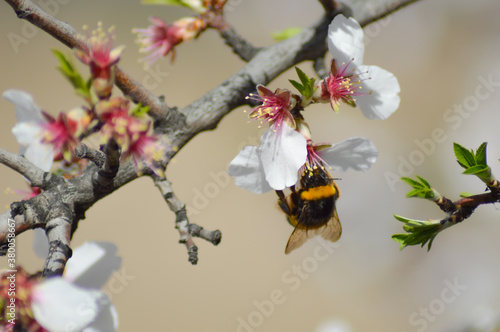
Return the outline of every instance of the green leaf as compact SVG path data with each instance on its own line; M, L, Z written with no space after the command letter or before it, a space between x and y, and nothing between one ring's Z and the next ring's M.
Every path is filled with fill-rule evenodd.
M129 113L134 116L137 117L141 117L146 115L149 110L149 106L142 106L142 104L140 103L131 108Z
M471 167L470 167L463 172L463 174L476 174L490 170L491 169L487 166L481 165L476 165Z
M429 199L435 200L439 195L431 186L428 181L421 177L416 176L419 181L406 177L402 177L401 179L412 187L414 190L410 191L406 196L409 197L413 197Z
M305 87L296 81L294 80L289 80L290 83L302 94L304 94L305 90Z
M59 62L59 66L58 68L63 75L68 79L75 89L77 95L81 96L89 101L91 81L89 77L88 81L83 78L74 65L70 57L68 57L61 52L54 49L52 51L57 58Z
M298 67L295 67L297 74L299 77L299 78L304 86L308 85L310 81L309 77Z
M421 177L417 175L416 176L421 182L421 183L425 185L425 187L430 189L431 187L428 181Z
M443 227L439 221L424 221L411 219L396 215L393 216L398 220L404 223L403 228L408 234L394 234L392 237L393 240L401 244L400 249L404 249L406 246L415 245L419 245L422 247L426 244L428 244L428 250L430 250L434 239L437 235L443 228Z
M303 72L300 68L296 67L295 68L298 76L301 82L301 83L296 82L298 81L293 80L289 80L292 85L300 92L305 99L310 99L315 90L315 78L309 78L306 73Z
M411 186L415 188L420 188L420 186L421 186L419 182L407 177L402 177L401 180L405 182Z
M280 31L272 32L271 35L275 41L280 41L285 40L294 36L300 33L304 29L297 27L290 27Z
M481 146L477 149L475 158L478 165L482 165L487 166L487 162L486 153L487 142L485 142L481 144Z
M473 153L457 143L454 143L454 151L458 162L462 167L467 169L468 168L477 164L476 163L475 157Z

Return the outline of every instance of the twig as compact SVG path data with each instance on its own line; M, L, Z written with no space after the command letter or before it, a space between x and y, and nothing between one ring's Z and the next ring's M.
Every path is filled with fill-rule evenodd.
M82 143L79 146L75 147L75 154L77 158L82 159L87 159L93 162L95 165L101 169L104 165L106 158L105 154L103 152L92 149Z
M232 27L228 25L223 29L219 30L221 36L225 41L226 44L230 46L233 50L233 52L246 62L250 61L260 49L260 48L255 47L245 39L239 34L238 35L237 31Z
M178 230L180 235L179 243L184 243L188 251L189 258L188 259L191 264L196 265L199 257L197 255L198 249L191 236L196 236L206 240L215 245L219 244L221 239L221 233L219 230L213 231L208 231L199 226L194 224L190 224L187 217L186 206L178 199L173 191L171 184L167 179L161 179L155 176L153 179L156 186L157 186L171 211L175 213L176 217L175 226Z
M31 186L43 188L44 180L44 176L45 172L41 169L32 163L27 159L23 156L17 155L0 148L0 163L5 165L22 175L30 182Z
M496 191L471 196L463 198L453 202L443 197L443 202L436 202L441 209L445 212L447 212L447 217L441 220L441 224L448 222L450 222L454 224L459 223L466 219L470 217L477 207L484 204L488 204L495 203L500 201L500 193Z
M319 1L323 7L326 13L331 13L335 12L338 8L339 7L339 3L335 0L319 0Z

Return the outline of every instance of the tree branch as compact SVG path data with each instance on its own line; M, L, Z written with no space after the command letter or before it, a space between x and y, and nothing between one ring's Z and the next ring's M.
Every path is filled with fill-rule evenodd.
M157 186L170 209L176 215L175 228L179 230L180 238L179 243L184 243L188 251L189 259L188 259L191 264L196 265L199 257L197 255L198 249L191 236L196 236L206 240L215 245L219 244L221 239L221 232L218 230L212 231L208 231L199 226L194 224L190 224L187 217L186 206L178 199L173 191L171 184L167 179L161 179L157 177L153 177L154 184Z
M56 19L28 0L5 0L14 10L19 18L27 21L33 24L49 34L67 46L72 49L76 48L88 53L88 47L82 37L73 27L66 23ZM116 73L116 85L124 94L129 97L136 103L141 103L149 106L149 114L154 120L167 117L171 117L173 123L177 118L175 110L169 109L162 101L124 71L117 66Z
M5 165L22 175L30 182L31 186L43 188L44 176L45 172L32 163L27 159L23 156L14 154L5 150L0 147L0 163Z
M335 13L321 18L313 25L294 37L260 50L256 53L236 36L234 44L241 44L242 49L247 48L251 50L245 57L251 59L243 68L209 92L180 111L175 108L168 108L161 98L155 96L122 70L117 68L116 85L135 102L149 106L149 113L155 121L155 134L165 134L170 144L164 151L167 158L164 165L192 138L203 131L214 129L222 118L235 108L246 103L245 97L254 90L257 84L266 85L283 72L303 61L313 61L324 56L327 49L326 44L327 28ZM0 245L6 242L4 226L7 222L6 214L10 214L16 222L16 235L30 228L49 226L58 230L51 239L54 255L64 262L70 256L69 241L80 220L85 217L85 212L96 202L139 176L130 161L121 164L116 175L112 177L112 185L102 187L103 182L92 180L104 176L99 167L93 164L88 165L83 174L70 180L35 169L23 158L0 150L0 161L24 175L31 181L33 186L42 187L43 192L30 200L12 203L10 212L0 215ZM18 16L32 23L69 47L88 52L88 47L76 30L69 25L52 17L28 0L5 0L15 11ZM154 178L156 183L170 207L176 214L176 225L181 237L180 241L186 244L191 262L195 264L197 260L197 248L191 236L198 236L216 244L220 239L220 231L207 231L196 225L190 226L186 215L185 206L175 196L168 181ZM362 25L366 25L391 13L395 10L415 1L400 1L394 4L386 0L376 0L368 2L362 1L352 5L354 16ZM48 210L60 203L73 213L49 216ZM51 260L46 263L47 273L59 273L61 266L53 265ZM116 163L110 161L117 155L111 151L109 157L110 164L104 166L114 174ZM347 12L346 7L338 9Z

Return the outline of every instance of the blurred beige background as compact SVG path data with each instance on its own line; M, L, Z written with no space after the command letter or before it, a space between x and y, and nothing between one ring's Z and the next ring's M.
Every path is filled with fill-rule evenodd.
M389 184L385 177L418 174L427 178L436 189L453 200L463 191L479 193L485 188L476 178L463 175L453 156L453 141L474 149L487 140L489 159L494 172L499 175L500 143L498 139L500 93L499 86L482 87L478 77L500 83L500 2L493 0L427 0L411 6L367 29L365 64L376 64L396 74L400 82L402 102L398 111L386 121L365 120L360 111L343 107L337 115L326 105L313 106L306 116L316 141L335 142L354 136L368 136L379 149L379 159L369 172L336 174L342 195L337 205L344 232L337 246L330 254L314 240L286 257L283 252L292 229L277 208L275 194L254 195L235 186L224 173L227 165L244 144L258 144L256 124L248 124L242 107L226 117L215 131L203 133L190 142L178 155L167 171L178 196L190 207L191 221L210 229L220 229L224 235L218 248L198 239L199 265L190 266L184 245L178 245L178 233L174 228L174 217L150 180L144 178L134 181L90 209L73 238L73 247L90 240L114 242L123 261L122 272L128 279L116 279L106 286L119 313L120 331L155 330L182 331L315 331L326 321L344 322L353 331L458 331L471 325L483 326L500 317L499 206L483 206L469 220L438 235L430 252L414 246L400 252L390 235L402 232L401 224L391 216L395 214L421 219L442 217L440 210L429 202L404 198L409 188L400 182ZM120 65L159 95L164 94L169 105L185 106L228 77L243 64L212 30L195 41L178 47L174 65L163 59L155 67L166 75L157 79L142 69L131 29L148 26L148 17L153 14L171 22L190 13L184 9L140 5L137 1L71 1L51 6L52 14L80 30L85 23L94 29L98 21L116 26L117 43L127 45ZM82 103L55 68L57 62L50 52L52 48L67 50L49 36L18 19L8 5L0 1L0 91L15 87L32 93L38 105L53 114L75 107ZM272 43L269 32L292 26L308 26L322 13L318 1L234 1L228 19L240 33L258 46ZM18 146L10 130L16 121L12 105L1 98L0 146L16 153ZM3 192L5 188L27 188L20 175L0 165L0 204L3 212L18 196ZM18 237L18 261L33 273L44 263L33 254L31 231ZM296 76L292 70L270 84L270 88L291 88L287 80ZM428 144L436 127L442 129L446 136L440 143ZM13 33L24 37L26 42L14 49L7 37ZM312 75L310 62L299 66ZM264 305L277 296L273 310ZM488 97L475 98L477 89ZM403 165L410 159L414 165L409 169ZM460 115L454 105L467 109ZM240 327L242 320L255 326ZM462 288L450 287L457 282Z

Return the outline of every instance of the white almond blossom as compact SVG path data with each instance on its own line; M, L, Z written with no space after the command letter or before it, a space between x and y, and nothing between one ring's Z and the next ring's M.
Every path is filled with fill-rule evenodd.
M52 165L54 156L54 151L52 145L43 143L41 135L43 130L43 125L47 123L43 117L40 108L35 104L31 95L21 90L10 89L3 92L3 98L14 104L18 123L12 128L12 132L20 145L20 153L33 163L45 171L49 171Z
M95 332L113 331L117 330L118 322L116 310L106 295L99 290L113 272L118 269L121 264L121 258L115 255L116 247L110 243L87 242L81 246L75 249L71 258L67 263L64 276L49 278L33 286L31 298L31 307L36 321L43 327L52 332L68 332L72 331Z
M358 105L365 117L371 119L386 119L399 108L400 99L399 95L400 87L396 77L391 73L377 66L363 65L364 46L363 39L363 30L357 21L352 18L347 18L342 15L337 15L329 26L327 42L329 50L333 57L330 75L321 82L314 100L330 103L337 112L340 100L354 106Z
M330 167L335 170L344 171L350 168L359 171L367 171L376 160L378 154L377 150L373 144L369 139L360 137L354 137L330 146L326 145L314 146L309 144L306 150L308 151L307 162L311 165L320 163ZM281 190L285 188L272 186L275 182L273 176L278 178L281 182L285 177L280 172L277 166L273 168L274 173L267 173L266 169L266 165L270 161L264 161L260 155L258 147L246 146L242 150L230 164L228 169L228 173L235 178L235 184L245 189L255 193L264 193L273 190ZM298 170L297 170L294 177L295 181L290 184L286 184L286 188L296 184L298 177ZM268 174L272 174L271 179L271 183L268 178ZM298 169L299 169L306 164L304 162Z

